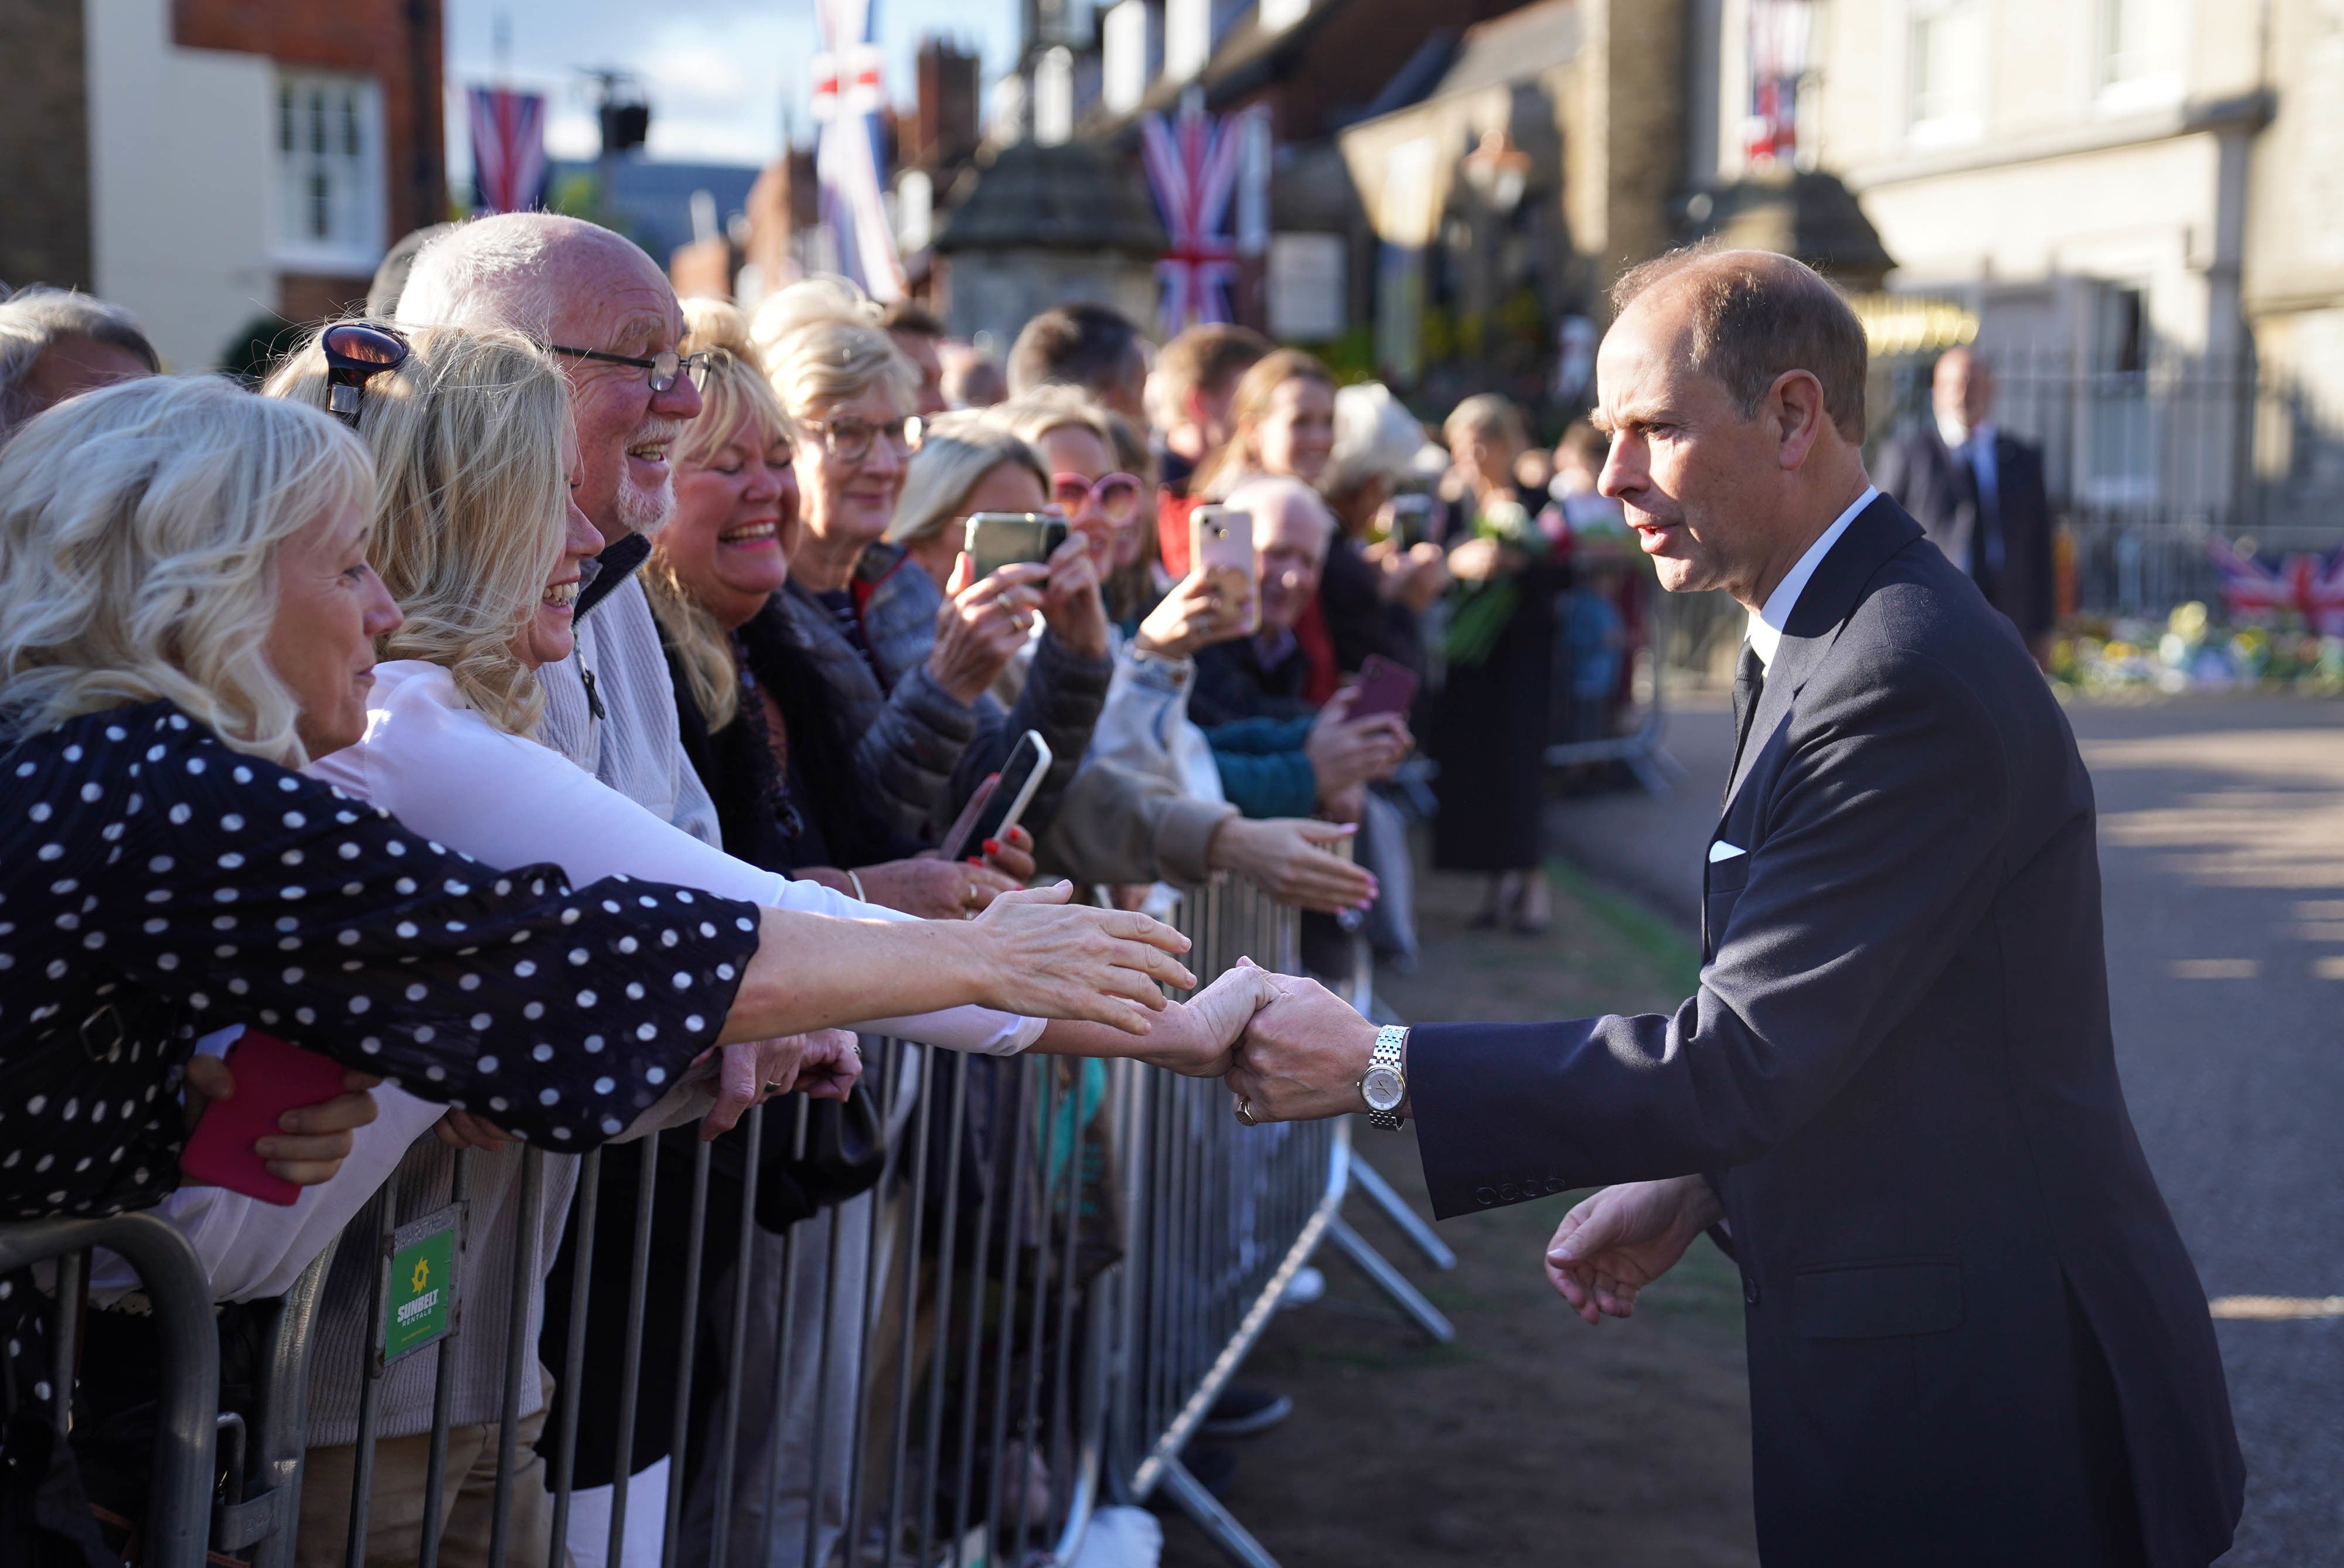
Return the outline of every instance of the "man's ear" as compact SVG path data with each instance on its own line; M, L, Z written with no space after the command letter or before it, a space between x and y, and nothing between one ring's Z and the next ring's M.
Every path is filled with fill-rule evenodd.
M1778 433L1778 461L1783 470L1794 470L1803 466L1830 418L1818 378L1809 371L1795 369L1778 377L1768 393L1768 413Z

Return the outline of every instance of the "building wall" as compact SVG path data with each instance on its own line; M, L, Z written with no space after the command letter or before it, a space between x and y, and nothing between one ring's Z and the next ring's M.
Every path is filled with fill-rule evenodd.
M136 313L172 369L207 369L237 330L278 304L278 278L269 255L272 67L258 56L179 49L171 40L170 0L86 0L88 62L92 228L96 291Z
M446 217L444 117L441 111L443 44L440 0L171 0L174 40L182 47L260 55L280 63L370 76L381 86L385 145L395 153L385 160L390 239Z
M945 317L954 335L973 339L982 333L991 336L995 353L1005 356L1021 327L1046 309L1080 300L1109 305L1135 322L1151 323L1156 318L1157 288L1151 265L1147 261L1104 252L1078 253L1037 249L955 254L939 260Z
M2261 37L2246 8L2218 0L2134 0L2151 30L2153 69L2112 82L2103 26L2109 6L1967 0L1968 48L1951 114L1925 114L1912 0L1823 5L1813 46L1812 142L1800 151L1845 178L1899 266L1892 288L1965 298L1980 311L1982 337L2093 352L2096 283L2142 288L2159 347L2191 354L2235 355L2244 343L2240 281ZM1746 102L1746 63L1721 91L1719 169L1728 178L1742 169L1738 116ZM1724 0L1724 25L1743 25L1743 0Z
M91 284L88 134L83 17L78 5L48 0L0 0L0 36L10 39L8 89L0 95L0 145L10 149L12 167L0 182L0 287L18 287L35 281L86 288Z
M2344 8L2317 0L2273 0L2270 26L2275 113L2270 125L2257 140L2251 164L2243 293L2263 361L2299 384L2336 427L2344 429Z

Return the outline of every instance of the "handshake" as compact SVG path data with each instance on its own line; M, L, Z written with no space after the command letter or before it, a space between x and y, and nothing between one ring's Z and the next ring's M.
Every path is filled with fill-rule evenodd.
M1322 1118L1367 1108L1358 1084L1367 1072L1378 1027L1315 980L1279 975L1242 959L1204 990L1157 1015L1137 1058L1190 1077L1222 1077L1236 1098L1240 1118L1249 1124Z

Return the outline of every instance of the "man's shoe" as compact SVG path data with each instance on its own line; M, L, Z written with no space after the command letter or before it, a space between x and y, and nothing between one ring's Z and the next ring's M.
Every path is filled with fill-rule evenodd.
M1289 1397L1264 1388L1232 1386L1224 1389L1198 1429L1198 1435L1210 1439L1228 1439L1255 1435L1277 1426L1290 1415L1294 1404Z

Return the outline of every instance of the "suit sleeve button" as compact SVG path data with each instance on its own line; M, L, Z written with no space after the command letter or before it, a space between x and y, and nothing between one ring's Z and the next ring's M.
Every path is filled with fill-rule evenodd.
M1500 1186L1499 1194L1502 1200L1509 1203L1519 1201L1523 1195L1519 1187L1511 1182Z
M1484 1186L1477 1189L1474 1195L1478 1203L1483 1206L1490 1206L1498 1202L1498 1195L1493 1189Z
M1759 1303L1761 1294L1759 1283L1754 1276L1745 1274L1743 1279L1744 1300L1747 1305L1754 1306Z

